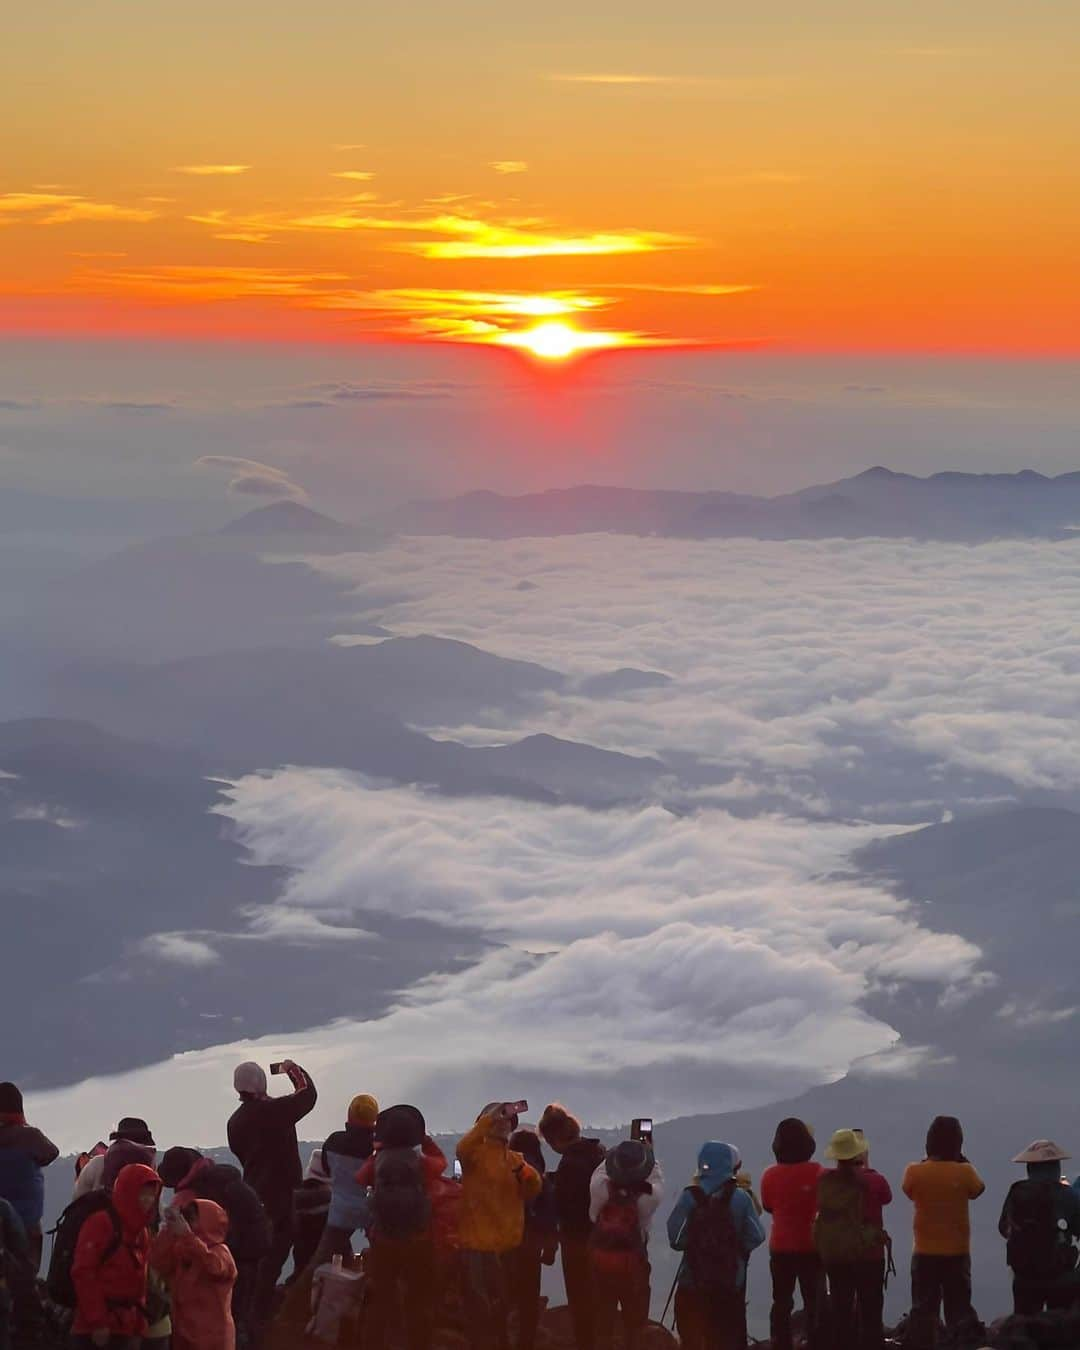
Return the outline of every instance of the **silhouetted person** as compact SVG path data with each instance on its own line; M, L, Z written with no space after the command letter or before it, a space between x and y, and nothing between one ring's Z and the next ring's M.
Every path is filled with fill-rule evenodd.
M1007 1261L1013 1272L1014 1311L1018 1315L1034 1315L1046 1309L1059 1309L1071 1306L1080 1298L1080 1281L1077 1274L1076 1238L1080 1236L1080 1200L1074 1190L1063 1182L1061 1163L1070 1156L1049 1139L1035 1140L1011 1161L1026 1164L1027 1178L1010 1186L999 1221L999 1231L1007 1243Z
M554 1190L565 1291L572 1322L577 1350L594 1350L594 1296L589 1269L588 1241L592 1226L589 1215L591 1178L605 1159L605 1149L598 1139L583 1137L579 1121L557 1102L546 1107L538 1126L540 1134L552 1150L561 1156L554 1177Z
M44 1209L44 1180L42 1169L50 1165L59 1155L59 1149L39 1129L26 1123L22 1094L14 1083L4 1081L0 1086L0 1198L7 1200L21 1221L29 1246L29 1258L35 1271L40 1269L42 1249L42 1220Z
M805 1313L808 1346L813 1350L823 1345L819 1324L824 1287L824 1268L814 1246L813 1222L817 1209L817 1186L824 1167L812 1159L816 1146L812 1132L803 1121L789 1117L778 1124L771 1147L777 1162L763 1173L761 1184L762 1206L772 1217L769 1245L772 1294L770 1334L773 1350L793 1350L791 1322L795 1290L798 1285Z
M616 1340L616 1320L621 1320L623 1350L634 1350L648 1320L651 1270L648 1254L648 1239L652 1218L663 1196L663 1178L650 1145L640 1140L626 1140L609 1152L594 1174L591 1184L590 1218L594 1224L589 1241L590 1268L594 1286L596 1344L600 1350L611 1350Z

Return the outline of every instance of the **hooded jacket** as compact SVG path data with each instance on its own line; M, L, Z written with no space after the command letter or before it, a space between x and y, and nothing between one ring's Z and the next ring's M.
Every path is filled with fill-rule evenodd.
M738 1186L732 1186L730 1204L738 1249L737 1288L745 1288L747 1263L750 1253L765 1241L765 1232L759 1220L750 1194ZM703 1145L698 1156L698 1173L694 1184L710 1196L734 1178L740 1164L737 1151L728 1144L711 1141ZM692 1193L693 1187L685 1188L666 1222L669 1240L673 1251L685 1251L689 1220L697 1201ZM681 1288L692 1288L693 1284L688 1265L684 1260L679 1269L678 1282Z
M76 1298L73 1334L86 1336L103 1327L121 1338L141 1337L146 1330L145 1301L150 1239L148 1229L150 1218L138 1203L142 1187L153 1184L160 1196L161 1182L155 1171L145 1164L133 1164L121 1170L112 1193L112 1208L120 1225L119 1243L112 1215L105 1209L89 1215L79 1231L71 1272Z
M524 1233L525 1206L540 1194L541 1178L519 1153L510 1150L507 1141L493 1136L496 1119L493 1115L483 1115L457 1145L457 1156L462 1165L461 1197L458 1224L461 1249L480 1252L503 1253L520 1246Z
M225 1211L228 1221L227 1245L238 1263L258 1261L269 1250L271 1233L269 1222L262 1204L254 1190L243 1179L238 1169L228 1164L220 1164L191 1150L184 1150L191 1155L191 1166L175 1186L175 1203L182 1207L192 1201L201 1200L212 1201Z
M313 1110L317 1100L316 1087L306 1072L297 1066L295 1070L297 1086L293 1093L279 1097L245 1096L229 1120L227 1131L229 1148L243 1166L243 1179L254 1189L272 1221L282 1221L291 1215L293 1192L303 1181L296 1129L296 1124Z
M172 1304L173 1345L176 1350L235 1350L235 1331L231 1310L231 1297L237 1274L236 1264L227 1245L228 1217L221 1205L200 1198L194 1202L199 1214L190 1234L165 1227L153 1241L150 1254L151 1265L169 1281Z
M815 1251L812 1232L817 1205L817 1185L824 1168L811 1158L816 1148L813 1134L801 1119L787 1118L778 1124L772 1147L777 1162L763 1173L761 1184L762 1207L773 1216L768 1242L772 1252L809 1254Z
M323 1167L331 1180L332 1192L327 1224L332 1227L353 1232L370 1227L372 1216L365 1189L356 1180L359 1165L372 1155L374 1146L374 1128L369 1125L347 1124L345 1128L330 1135L322 1147Z
M44 1178L41 1170L59 1157L59 1149L39 1130L27 1124L19 1117L0 1122L0 1196L10 1203L27 1229L36 1230L40 1225L44 1209Z
M1080 1236L1080 1196L1075 1189L1063 1182L1061 1164L1058 1160L1026 1164L1027 1179L1013 1183L1008 1192L1000 1215L998 1228L1000 1235L1008 1240L1012 1226L1011 1221L1012 1205L1016 1191L1032 1184L1052 1186L1060 1242L1070 1245ZM1049 1282L1061 1279L1071 1282L1075 1277L1071 1271L1067 1276L1055 1270L1047 1273Z
M554 1178L554 1190L559 1229L561 1237L587 1237L592 1225L589 1217L591 1180L597 1169L603 1165L607 1151L598 1139L581 1137L567 1147L562 1154Z

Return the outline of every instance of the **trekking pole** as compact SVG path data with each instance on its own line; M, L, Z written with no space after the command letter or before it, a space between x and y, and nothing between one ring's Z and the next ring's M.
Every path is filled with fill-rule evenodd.
M660 1321L660 1325L663 1326L672 1303L685 1263L685 1256L680 1261L665 1304Z

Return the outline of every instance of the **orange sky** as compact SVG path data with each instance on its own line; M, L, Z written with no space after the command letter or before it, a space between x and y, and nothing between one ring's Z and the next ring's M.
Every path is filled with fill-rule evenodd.
M1070 354L1080 349L1080 90L1071 67L1080 32L1080 9L1047 0L893 4L848 0L764 0L753 7L714 0L625 1L617 8L558 0L529 9L481 0L412 0L403 6L192 0L182 6L104 0L19 7L7 20L0 74L0 330L505 343L551 323L589 332L589 345L706 343L845 350L905 349Z

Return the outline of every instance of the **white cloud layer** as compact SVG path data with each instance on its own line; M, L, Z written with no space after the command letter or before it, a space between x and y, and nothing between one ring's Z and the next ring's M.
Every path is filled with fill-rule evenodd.
M1080 542L1007 542L977 547L897 541L687 541L594 535L534 540L404 539L384 552L319 559L312 564L352 580L366 599L402 593L406 598L377 614L380 624L399 634L429 633L467 641L494 652L587 676L625 665L667 673L674 683L617 698L549 697L525 723L492 717L472 727L440 729L465 741L492 743L539 730L630 753L690 750L757 781L762 771L791 774L863 760L868 740L897 751L920 753L953 770L1001 775L1023 788L1071 789L1080 778Z
M152 1102L176 1140L219 1142L230 1105L230 1067L240 1058L274 1059L289 1053L317 1074L322 1103L310 1133L330 1128L353 1093L371 1089L383 1100L414 1099L438 1128L459 1127L492 1097L569 1098L593 1123L618 1122L649 1106L658 1118L753 1105L837 1078L856 1060L889 1050L896 1032L863 1010L865 995L914 980L948 991L978 980L979 951L955 935L929 933L889 892L834 875L850 850L880 832L867 826L814 824L763 816L744 822L716 809L681 818L655 806L600 812L489 799L449 798L405 788L385 788L337 771L289 769L237 782L226 808L258 864L282 864L294 869L277 906L281 915L353 917L381 910L484 931L498 943L476 964L413 986L381 1019L195 1052L116 1080L95 1080L34 1099L34 1117L69 1143L72 1128L115 1113L118 1101Z

